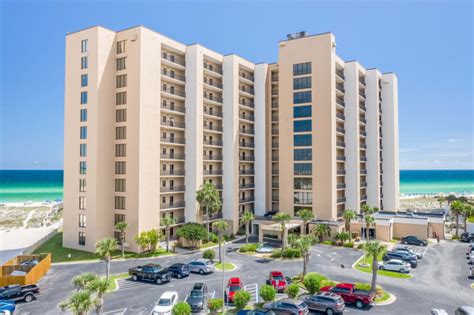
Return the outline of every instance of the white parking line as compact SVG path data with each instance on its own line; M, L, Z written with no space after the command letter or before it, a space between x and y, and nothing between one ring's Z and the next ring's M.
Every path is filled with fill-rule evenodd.
M126 314L125 313L127 310L127 308L123 308L125 309L112 310L114 311L108 311L101 314L120 315Z

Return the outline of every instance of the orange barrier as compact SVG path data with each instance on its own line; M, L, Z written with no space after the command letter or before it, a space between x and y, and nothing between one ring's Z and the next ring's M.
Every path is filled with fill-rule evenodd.
M10 260L0 267L0 286L4 286L16 284L23 285L27 285L36 284L47 272L50 268L51 264L51 253L46 254L24 255L20 255ZM31 266L21 266L22 263L29 260L38 260L38 264ZM20 276L13 276L10 274L14 271L22 271L26 272L26 275Z

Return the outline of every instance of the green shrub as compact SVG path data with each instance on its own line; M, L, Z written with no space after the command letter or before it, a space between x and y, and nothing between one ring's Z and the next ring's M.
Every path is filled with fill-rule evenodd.
M215 256L216 256L215 251L211 249L208 249L204 251L202 256L203 256L204 259L207 259L214 260Z
M299 290L299 286L297 284L293 283L286 288L286 292L289 298L296 298L298 296Z
M355 283L355 289L360 290L366 291L370 291L371 289L371 285L366 283Z
M287 258L297 258L301 257L301 252L299 249L288 247L290 248L286 248L282 253L282 257Z
M233 300L234 304L238 310L242 310L247 305L251 298L251 296L249 292L242 290L238 290L234 295Z
M452 238L452 240L459 240L460 238L460 236L453 235Z
M208 307L211 312L212 313L216 313L223 308L224 303L223 299L215 298L214 299L210 299L208 302Z
M269 302L274 300L276 296L276 291L274 287L270 285L264 285L260 287L259 293L260 297L266 302Z
M182 226L182 227L178 229L176 235L185 239L189 240L191 243L192 247L197 247L197 245L199 241L207 239L208 232L207 232L205 227L201 224L197 223L187 223Z
M243 253L248 252L256 252L257 248L258 248L259 244L247 244L240 247L239 251Z
M173 307L172 312L172 314L175 315L190 315L191 313L191 308L188 303L184 302L179 302Z
M323 241L323 244L328 245L333 245L334 242L330 240L325 240L327 241Z
M280 258L282 256L281 251L281 249L274 249L271 254L271 257L274 258Z
M353 248L354 244L355 243L349 242L348 242L343 245L343 246L347 248Z
M359 244L357 247L357 249L363 249L364 248L364 244Z
M310 294L314 294L319 291L321 287L321 283L322 281L327 279L326 277L318 273L311 272L306 275L303 281L303 283L306 288Z
M210 242L217 243L218 243L218 238L217 234L213 233L214 232L209 232L209 238Z
M232 235L225 235L223 236L225 241L227 242L235 239L235 238L234 234L230 234Z
M334 281L327 279L320 281L320 288L331 286L330 287L336 286L334 285L338 284Z

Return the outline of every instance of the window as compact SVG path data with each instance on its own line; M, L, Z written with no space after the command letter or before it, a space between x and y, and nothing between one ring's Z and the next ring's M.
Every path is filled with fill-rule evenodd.
M82 214L79 214L79 227L81 227L85 228L86 226L86 215Z
M86 236L85 232L79 232L79 245L83 245L82 246L86 245Z
M126 183L125 179L115 179L115 191L118 192L125 192L126 190Z
M125 215L123 214L114 214L114 227L117 223L121 222L125 222Z
M295 107L293 108L294 112L294 118L311 117L312 115L312 109L311 105L306 105L308 106L301 106Z
M294 64L293 67L293 75L296 76L300 75L309 74L311 73L311 62L305 62L307 63Z
M311 91L306 91L304 92L295 92L294 95L294 104L307 103L311 102L312 100L312 95Z
M121 139L126 139L126 127L124 126L120 127L116 127L116 139L120 140Z
M87 144L80 144L80 156L83 157L87 156Z
M311 76L306 76L308 77L294 78L293 81L293 88L294 90L311 88L311 84L312 80L311 81Z
M125 197L121 196L115 196L115 209L124 210L125 208Z
M86 174L87 170L87 165L85 161L80 161L80 174Z
M88 52L88 40L86 39L84 40L82 40L81 43L81 53L85 53Z
M294 166L294 175L312 175L312 164L308 163L295 163Z
M116 110L116 122L125 122L127 117L126 114L126 109L118 109L120 110Z
M88 99L87 95L88 96L86 91L82 91L84 92L81 92L80 104L87 104L87 99Z
M118 41L117 44L117 54L125 53L125 45L126 41L124 40L120 41Z
M294 127L294 132L304 132L311 131L312 129L312 127L311 120L302 120L298 121L294 121L293 123Z
M116 93L116 105L122 105L126 104L127 100L127 96L126 92L118 92L120 93Z
M80 139L87 139L87 126L81 126L80 129Z
M86 74L82 74L81 77L81 87L86 87L88 84L88 75Z
M116 144L116 148L115 153L116 153L116 157L125 157L126 155L126 145L124 144Z
M126 162L122 161L116 161L115 164L115 174L126 174Z
M81 109L80 112L80 121L82 122L86 122L87 120L87 109Z
M312 188L312 178L294 178L294 189L307 190L311 190Z
M80 196L79 199L79 209L81 210L85 210L86 208L86 197L84 196Z
M88 67L88 57L86 56L82 57L81 58L81 69L87 69Z
M125 73L124 75L120 75L116 76L116 88L120 88L128 86L127 85L127 76Z
M312 135L308 134L304 135L294 135L294 146L311 146L312 144Z
M311 161L312 159L312 149L294 149L294 160L297 161L305 160L306 161Z
M116 69L117 71L121 70L125 70L126 68L126 57L122 57L124 58L117 58L116 61Z
M82 192L86 192L86 179L79 179L79 191Z
M121 245L121 236L122 238L121 232L117 231L114 231L114 239L116 240L118 245Z
M297 204L312 204L312 192L295 192L294 195L294 203Z

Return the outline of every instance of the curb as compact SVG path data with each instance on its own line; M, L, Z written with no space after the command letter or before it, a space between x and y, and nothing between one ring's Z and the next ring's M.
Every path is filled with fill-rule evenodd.
M390 293L389 294L390 296L388 300L386 301L376 303L378 302L375 302L374 305L377 306L384 306L392 304L397 300L397 297L394 295Z

